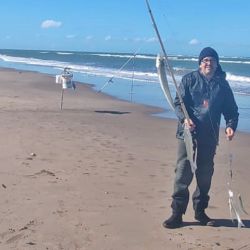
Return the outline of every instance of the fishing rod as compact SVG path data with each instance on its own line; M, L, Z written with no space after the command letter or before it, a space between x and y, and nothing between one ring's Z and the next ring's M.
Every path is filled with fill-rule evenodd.
M190 126L191 121L182 97L176 80L172 69L169 63L168 57L164 46L158 29L151 9L148 0L146 0L146 5L152 21L154 29L158 38L163 54L164 58L165 56L166 65L174 83L176 90L176 92L180 102L181 108L183 112L184 116L188 123L189 124L184 124L184 139L186 147L187 155L187 157L190 163L191 169L192 172L195 173L197 166L196 162L197 160L197 143L195 139L193 137L189 126Z
M130 95L131 101L132 103L133 100L133 93L134 95L133 91L134 87L134 82L135 68L135 56L136 56L134 53L133 67L132 79L130 93L131 97Z
M119 73L131 60L135 58L135 57L138 53L140 50L140 48L130 57L129 58L118 70L117 73ZM105 82L105 83L98 92L101 92L108 84L113 82L114 74Z
M159 41L164 57L165 57L166 65L173 81L175 86L178 97L180 101L181 107L185 117L188 121L189 123L190 119L190 118L186 108L184 104L183 99L180 93L178 85L176 80L172 69L169 63L169 60L163 43L158 29L153 15L152 11L150 7L149 2L150 1L146 0L146 2L147 8L151 18L153 26Z

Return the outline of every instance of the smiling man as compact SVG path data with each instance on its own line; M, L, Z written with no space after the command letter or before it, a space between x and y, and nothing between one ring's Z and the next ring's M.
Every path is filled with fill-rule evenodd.
M238 109L231 89L226 79L226 75L223 71L219 63L219 57L216 51L210 47L206 47L200 52L199 59L199 69L184 76L179 87L182 98L191 120L186 120L181 107L180 100L177 95L175 99L175 109L178 119L177 137L178 141L178 149L177 162L175 171L174 190L172 196L172 214L170 218L163 222L163 226L167 228L177 228L182 226L183 219L182 218L186 211L189 200L189 187L193 178L193 173L187 155L186 146L184 140L184 125L192 131L193 139L195 139L197 147L197 168L195 174L197 185L192 197L194 213L194 218L202 225L214 226L215 222L206 215L205 210L208 206L209 198L209 192L214 169L214 158L218 144L221 115L224 116L226 123L225 133L228 140L232 140L238 123Z

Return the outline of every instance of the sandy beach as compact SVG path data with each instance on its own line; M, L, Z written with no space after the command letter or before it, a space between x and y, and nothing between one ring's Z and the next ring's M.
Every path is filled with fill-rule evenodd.
M207 214L216 220L218 227L206 227L198 225L193 216L191 202L184 217L184 228L169 230L162 227L162 222L169 216L176 155L177 142L175 138L176 121L155 117L150 114L162 111L156 108L122 101L93 91L90 85L77 84L77 90L66 90L64 94L63 110L60 110L61 86L56 84L53 77L37 73L0 69L0 108L1 124L0 135L1 139L0 168L0 249L73 250L120 250L211 249L250 249L250 222L249 215L242 215L246 228L237 229L237 223L232 223L229 212L227 186L229 163L229 153L233 153L234 190L241 193L246 211L250 212L250 197L248 193L250 187L249 148L250 134L238 132L232 142L227 142L222 131L215 161L215 172L210 194L211 198ZM193 191L195 182L193 181L191 192Z

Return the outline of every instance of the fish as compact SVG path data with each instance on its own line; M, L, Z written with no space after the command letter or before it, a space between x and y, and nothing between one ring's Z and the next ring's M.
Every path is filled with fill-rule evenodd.
M241 215L243 213L248 214L246 210L244 208L242 199L240 193L237 193L237 196L234 196L234 192L232 191L233 175L233 168L232 170L233 162L233 155L231 152L230 148L230 144L228 144L229 148L229 171L228 188L229 199L228 201L229 205L230 215L233 222L236 218L238 222L238 228L245 227L245 226L240 217L240 213Z
M240 210L247 215L248 215L248 213L245 209L243 205L243 202L240 194L238 194L238 198L239 206Z
M240 212L239 210L240 206L238 202L234 200L234 195L232 190L230 188L228 191L229 197L229 199L228 203L229 201L230 215L233 222L236 218L238 222L238 228L245 227L245 226L240 217Z
M184 129L184 140L186 148L187 156L188 159L190 163L192 173L196 173L195 172L197 168L196 159L197 161L197 146L195 140L194 140L190 130L189 128L185 126Z
M160 55L157 55L156 60L156 64L157 72L161 88L172 110L175 110L174 106L174 102L170 92L169 86L166 73L166 68L164 60L164 57ZM192 172L194 174L197 168L196 162L197 154L197 148L193 140L193 137L189 128L188 127L184 127L184 141L186 146L187 156L188 160L189 160Z
M161 88L169 104L169 105L174 112L174 104L173 99L171 95L168 83L168 81L166 73L166 66L164 61L164 57L158 54L156 58L156 64L157 72Z

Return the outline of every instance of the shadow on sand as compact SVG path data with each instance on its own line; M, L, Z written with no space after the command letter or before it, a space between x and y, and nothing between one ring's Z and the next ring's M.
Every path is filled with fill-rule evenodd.
M123 112L119 111L105 110L95 110L96 113L100 113L111 114L120 115L124 114L128 114L131 112L125 112L127 111Z
M233 220L227 219L214 219L215 223L214 227L227 227L231 228L235 227L236 228L238 227L238 223L237 220L231 221ZM200 226L199 222L183 222L183 227L196 226ZM242 220L242 221L245 226L244 228L250 228L250 220Z

